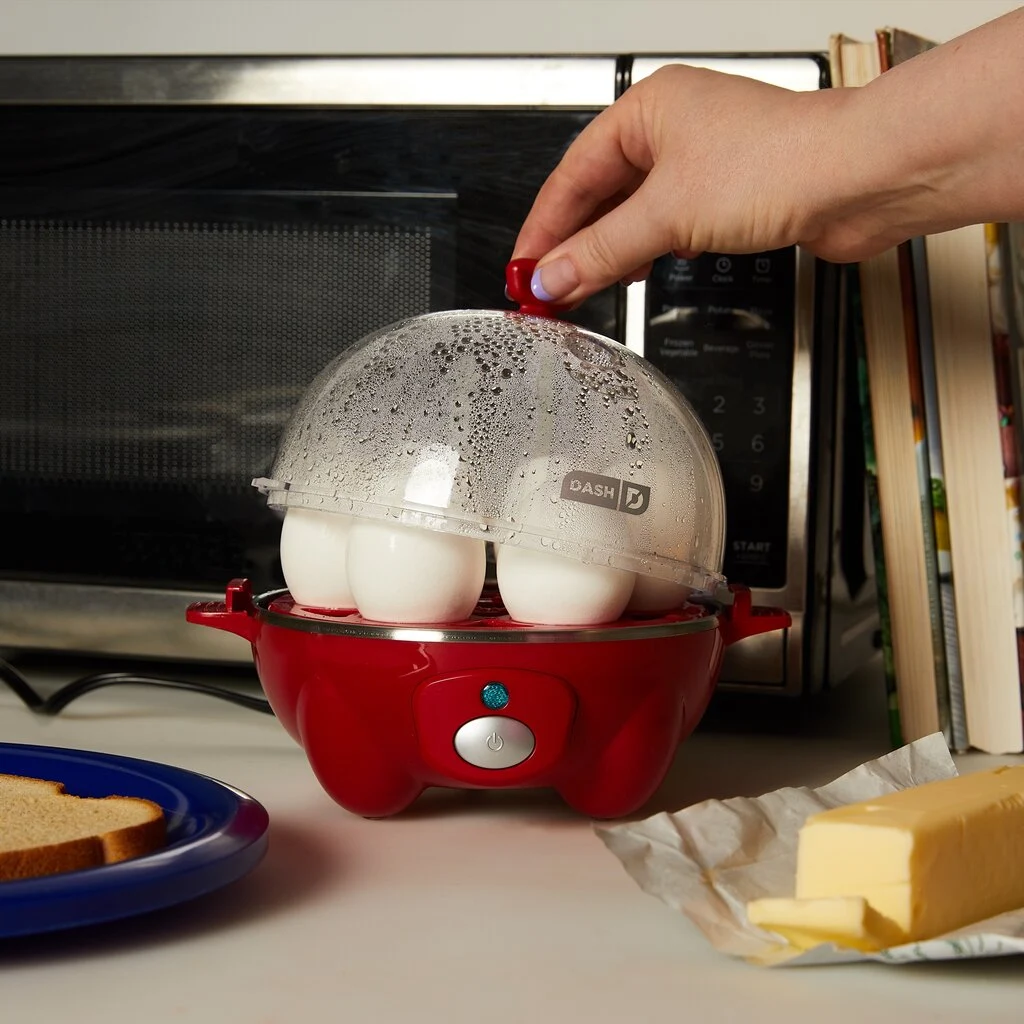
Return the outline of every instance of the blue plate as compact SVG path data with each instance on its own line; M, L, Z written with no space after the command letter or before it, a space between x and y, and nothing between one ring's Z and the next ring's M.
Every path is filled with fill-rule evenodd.
M164 809L167 826L167 844L156 852L115 864L20 881L0 882L0 938L58 930L127 917L189 900L235 881L253 869L266 853L269 821L265 808L248 795L204 776L169 766L134 758L51 747L0 743L0 773L20 775L63 783L68 793L89 798L116 794L150 799Z

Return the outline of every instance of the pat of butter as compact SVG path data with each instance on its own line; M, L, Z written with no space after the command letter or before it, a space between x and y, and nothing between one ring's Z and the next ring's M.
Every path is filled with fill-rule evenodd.
M876 951L887 947L892 941L891 928L883 917L873 910L865 898L856 896L842 896L817 899L763 898L747 903L748 918L752 924L776 932L797 948L807 950L823 943L831 943L864 951Z
M858 896L886 920L893 944L929 938L1024 905L1024 766L1006 767L942 780L809 816L799 835L796 887L798 900Z

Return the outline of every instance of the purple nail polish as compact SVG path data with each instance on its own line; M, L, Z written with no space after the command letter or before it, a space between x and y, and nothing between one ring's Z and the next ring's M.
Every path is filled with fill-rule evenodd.
M552 302L555 297L548 293L542 284L541 271L538 267L534 272L531 278L530 287L534 297L543 302Z
M531 290L535 298L542 302L548 303L560 300L575 290L580 285L579 277L573 264L569 258L562 256L552 260L541 268L537 268L531 278Z

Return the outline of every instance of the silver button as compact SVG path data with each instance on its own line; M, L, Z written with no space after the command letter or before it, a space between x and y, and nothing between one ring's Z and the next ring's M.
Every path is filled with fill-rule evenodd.
M454 743L456 751L463 760L478 767L490 769L503 769L519 764L531 755L535 746L535 736L524 723L506 716L484 716L465 723L455 734Z

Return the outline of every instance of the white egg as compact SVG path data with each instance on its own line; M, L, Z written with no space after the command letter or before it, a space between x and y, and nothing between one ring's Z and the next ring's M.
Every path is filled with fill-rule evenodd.
M347 558L349 537L352 519L345 515L293 506L286 511L280 539L280 556L286 584L295 602L311 608L327 610L351 610L356 607L347 581Z
M525 623L557 625L593 625L615 621L622 615L634 589L634 573L605 565L586 564L555 552L539 551L511 545L499 544L496 551L496 571L498 587L505 608L514 620Z
M633 592L627 605L627 611L639 614L655 615L662 614L675 609L684 603L692 593L692 588L675 582L658 578L642 573L637 573Z
M484 540L420 528L367 520L355 522L351 532L348 560L348 581L358 610L364 618L380 622L422 624L454 623L469 617L481 596L486 570L486 553Z

